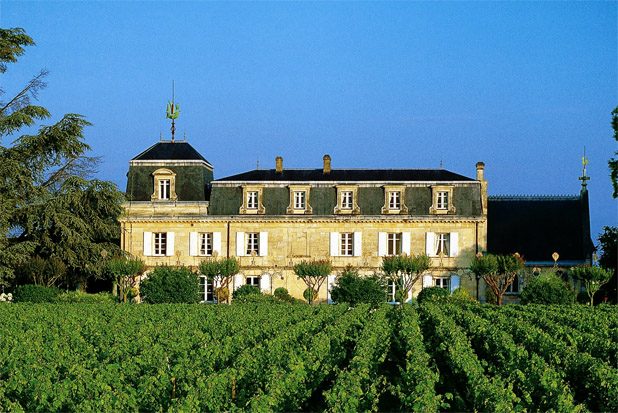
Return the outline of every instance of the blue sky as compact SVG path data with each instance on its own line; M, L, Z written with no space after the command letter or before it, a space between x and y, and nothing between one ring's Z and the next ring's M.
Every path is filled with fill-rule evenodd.
M617 203L612 199L607 161L615 150L609 115L618 104L617 63L618 17L616 2L405 2L294 2L22 1L0 1L0 26L24 28L37 43L1 79L7 93L15 92L43 67L49 69L48 88L40 94L39 103L51 110L55 122L65 113L81 113L93 124L85 133L94 155L104 156L99 178L115 182L124 190L129 160L162 137L171 137L164 111L175 80L175 97L181 109L176 136L186 139L214 165L217 178L261 167L273 169L275 156L282 156L288 168L318 168L325 153L331 154L333 168L439 168L441 158L445 169L473 177L477 160L485 162L490 194L578 194L583 147L587 153L593 239L605 225L617 225Z

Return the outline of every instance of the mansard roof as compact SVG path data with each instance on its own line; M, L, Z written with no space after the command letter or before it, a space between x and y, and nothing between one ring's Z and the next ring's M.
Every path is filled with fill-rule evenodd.
M377 181L381 182L402 181L421 181L425 182L442 181L473 181L475 180L443 169L332 169L329 174L324 174L322 169L285 169L281 172L278 172L274 169L257 169L239 174L218 179L214 182L237 181L257 182L264 181L285 181L313 182L318 181L333 182L358 182Z
M210 165L210 163L186 141L160 141L150 147L132 159L132 161L161 161L165 160L180 161L203 161Z
M594 248L590 235L588 200L587 191L583 191L580 196L493 196L488 198L488 252L495 254L508 254L519 252L527 262L532 262L553 264L552 255L556 251L559 255L558 263L571 264L583 263L590 258Z

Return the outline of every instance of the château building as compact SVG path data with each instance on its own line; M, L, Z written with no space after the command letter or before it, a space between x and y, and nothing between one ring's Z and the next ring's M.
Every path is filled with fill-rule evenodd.
M431 260L431 267L410 294L415 296L425 286L438 286L453 290L463 285L474 295L478 294L478 281L468 270L471 260L480 252L539 254L546 260L543 239L561 237L559 230L549 235L538 229L549 222L541 216L535 226L545 238L534 240L521 229L529 224L525 217L543 211L553 217L556 210L575 203L575 199L554 200L562 205L557 209L546 203L554 201L510 198L488 198L483 162L476 163L474 178L441 169L337 169L331 167L331 158L326 154L319 169L293 169L284 167L282 157L276 157L274 169L258 169L214 180L213 166L186 141L160 141L131 160L127 177L125 212L121 219L122 249L143 260L149 268L161 265L181 265L197 269L201 261L215 257L237 257L241 270L234 278L233 289L246 284L259 286L263 292L272 293L277 287L285 287L294 297L301 297L306 286L294 273L293 266L304 260L328 258L334 269L320 292L319 300L330 300L329 292L338 275L350 264L364 275L379 274L383 257L396 254L427 254ZM589 228L582 226L578 234L582 242L573 248L583 251L591 246ZM213 286L205 279L201 279L204 301L213 301ZM588 222L587 196L580 201L579 220ZM506 237L507 232L518 231L519 237ZM394 289L390 287L390 297L394 301ZM566 236L561 243L573 237Z

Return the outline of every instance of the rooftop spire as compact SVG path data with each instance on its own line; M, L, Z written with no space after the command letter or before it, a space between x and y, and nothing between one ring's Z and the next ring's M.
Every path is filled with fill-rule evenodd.
M587 166L589 162L587 158L586 159L585 149L585 145L584 147L584 153L582 157L583 172L582 176L578 178L578 179L582 181L582 191L586 190L587 183L586 181L590 179L590 178L586 176L586 166Z
M166 117L167 118L172 120L171 133L172 131L172 143L175 139L175 119L177 119L180 111L179 106L175 103L174 90L174 82L173 80L172 89L172 100L168 101Z

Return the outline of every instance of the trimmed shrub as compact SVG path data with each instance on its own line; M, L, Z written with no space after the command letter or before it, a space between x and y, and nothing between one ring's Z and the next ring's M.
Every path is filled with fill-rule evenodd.
M473 300L469 293L467 289L463 287L457 287L452 293L449 297L449 300L460 303L469 303L473 301Z
M365 277L361 277L356 270L346 270L338 280L336 285L332 287L331 296L334 301L339 303L344 302L349 303L352 307L362 303L368 303L374 308L387 301L387 296L384 283L377 276Z
M487 286L485 290L485 300L487 304L497 305L497 298L495 294L492 289L488 286Z
M557 304L566 305L573 304L575 299L575 294L570 284L565 283L561 278L553 274L543 275L531 279L522 290L520 293L521 304Z
M63 292L59 289L54 287L47 287L39 285L22 285L15 288L13 292L13 302L20 302L43 303L51 303L56 302L57 296Z
M303 293L303 297L307 302L311 304L312 303L317 299L317 291L311 288L306 288Z
M272 295L259 293L257 294L252 293L250 294L244 295L237 299L232 300L232 305L237 304L235 305L242 304L240 305L253 304L261 304L266 303L270 304L279 305L284 304L280 300L276 298Z
M176 268L165 266L155 268L141 284L140 289L140 294L144 302L153 304L166 303L197 303L200 299L198 292L199 280L198 274L192 272L188 269L184 267Z
M70 292L65 292L57 296L56 301L59 303L65 303L70 304L74 303L91 304L113 303L117 303L117 298L110 293L103 292L95 294L89 294L84 292L78 291L68 291Z
M442 298L446 299L450 294L448 290L441 287L434 286L430 287L425 287L419 294L417 298L418 303L421 304L427 301L431 301Z
M251 285L242 285L232 293L233 301L243 301L247 297L253 295L262 295L259 287Z
M590 303L590 299L587 292L585 291L581 291L577 294L576 299L577 303L587 305L591 304Z

